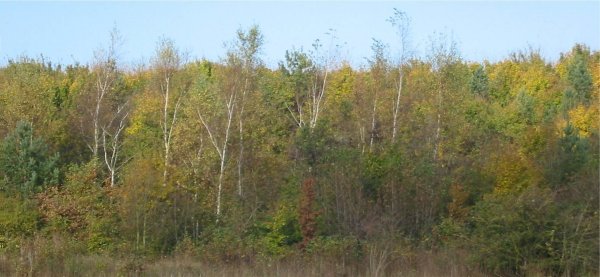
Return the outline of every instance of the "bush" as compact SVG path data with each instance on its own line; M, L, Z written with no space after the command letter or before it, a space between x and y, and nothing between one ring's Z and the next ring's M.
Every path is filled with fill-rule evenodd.
M243 240L240 237L234 230L224 227L214 227L206 229L202 236L205 242L201 248L201 252L208 261L229 263L238 261L247 256L247 250Z
M265 257L270 256L281 257L289 253L290 247L302 240L302 236L300 232L300 228L297 209L294 204L286 203L281 203L275 214L264 222L258 224L250 230L249 238L254 245L255 251Z
M107 251L112 249L118 236L118 219L115 206L111 202L108 193L96 183L96 164L92 162L86 165L70 167L65 184L62 188L52 187L39 194L38 198L43 219L47 226L45 230L51 233L59 233L72 236L85 242L88 250L96 252Z
M465 240L464 244L470 252L471 259L484 269L495 274L504 274L517 275L538 273L554 275L566 274L570 275L593 271L597 263L589 262L590 255L598 258L597 243L597 232L590 232L594 216L581 212L576 220L567 220L566 213L573 213L559 208L550 190L537 188L532 186L519 195L488 195L474 206L471 215L463 229L447 222L441 225L439 229L440 233L453 237L458 240ZM579 224L575 229L573 224Z
M39 225L39 215L35 206L35 202L32 200L24 200L17 198L7 197L0 192L0 249L6 248L9 240L12 238L32 236L38 229Z

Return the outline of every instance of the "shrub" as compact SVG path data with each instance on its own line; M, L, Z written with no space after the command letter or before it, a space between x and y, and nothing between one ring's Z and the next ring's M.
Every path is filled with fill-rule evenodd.
M35 206L35 202L32 200L23 200L16 198L8 197L1 193L0 194L0 249L7 247L8 241L12 238L31 236L33 234L38 230L39 224L39 215Z

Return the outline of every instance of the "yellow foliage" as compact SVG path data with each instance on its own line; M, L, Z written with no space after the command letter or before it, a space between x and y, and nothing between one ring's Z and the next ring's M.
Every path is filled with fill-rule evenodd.
M138 87L145 82L143 81L146 80L150 80L151 76L150 72L143 72L138 74L126 75L124 77L124 82L126 87L129 88L134 88Z
M555 69L555 70L560 78L563 79L567 79L567 72L570 59L566 59L566 58L561 60L556 64Z
M544 67L540 66L530 66L521 76L524 88L531 93L543 91L547 90L550 86L550 82L547 77L544 71Z
M488 170L496 175L496 181L494 189L494 194L504 194L523 191L522 190L536 183L539 177L532 164L522 155L516 151L509 150L499 154L489 167Z
M491 84L498 83L504 84L505 88L506 87L511 89L507 92L514 97L518 93L519 89L518 82L519 84L519 65L511 61L505 61L489 66L488 75Z
M585 137L589 137L590 133L596 129L597 132L599 114L598 107L594 105L587 107L580 105L573 109L568 112L570 120L573 125L578 131L580 136Z
M135 101L136 103L136 108L131 118L131 122L130 126L126 130L126 134L133 135L139 133L143 129L146 124L145 123L161 105L159 97L154 97L150 93L145 93Z
M353 91L354 82L355 78L354 73L350 65L345 65L339 70L331 73L331 80L329 84L330 98L334 103L340 103L344 99L346 99L350 97Z
M142 125L142 121L139 116L134 115L134 116L132 119L130 126L126 129L126 133L130 135L132 135L137 133L141 130L143 123Z

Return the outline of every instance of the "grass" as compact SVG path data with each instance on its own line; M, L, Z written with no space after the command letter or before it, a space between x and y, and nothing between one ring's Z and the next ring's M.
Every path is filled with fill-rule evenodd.
M424 251L409 255L396 255L399 253L387 253L383 250L371 251L361 259L350 259L342 257L325 257L317 255L306 256L301 253L296 253L277 260L267 258L230 262L211 262L189 255L179 255L149 259L137 259L129 257L120 258L115 256L105 255L69 255L57 257L47 256L39 256L32 259L28 259L31 253L24 251L14 256L0 255L0 276L171 276L175 277L192 276L229 276L233 277L252 276L280 276L284 277L317 276L474 276L486 276L482 272L465 266L460 255L447 253Z

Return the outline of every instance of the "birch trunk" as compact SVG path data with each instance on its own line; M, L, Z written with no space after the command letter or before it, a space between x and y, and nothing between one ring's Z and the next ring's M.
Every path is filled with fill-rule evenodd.
M164 94L164 98L163 121L163 135L164 157L163 186L166 186L167 179L167 175L169 163L169 155L170 145L168 137L168 127L167 123L169 98L170 86L170 77L166 76L165 79L165 84L163 88Z
M243 116L245 105L245 100L248 88L248 77L246 76L244 83L244 88L242 92L240 107L239 118L239 146L238 169L238 196L242 197L242 182L243 178L242 176L242 172L244 153L244 146L243 125L243 121L244 117Z
M103 143L104 160L110 176L110 186L114 187L116 183L116 177L117 171L128 161L125 161L119 164L119 155L122 145L120 137L122 131L124 130L127 117L128 117L128 113L126 113L119 119L119 124L112 134L109 129L116 117L111 121L106 128L103 128L103 133L102 137ZM120 107L117 112L117 116L121 113L124 107ZM108 135L110 139L108 145L106 139Z
M225 130L225 136L222 142L219 143L213 133L210 127L204 119L201 112L197 110L198 117L205 128L214 147L218 155L220 160L220 164L219 175L217 186L216 213L216 222L219 222L221 213L221 202L223 186L223 178L226 167L227 157L228 159L227 153L229 142L230 132L234 114L235 108L235 100L236 95L234 90L230 96L229 100L226 105L227 109L227 124Z
M377 109L377 92L375 92L374 97L372 113L371 118L371 133L369 147L369 151L371 154L372 150L374 141L375 133L376 113Z
M404 77L403 74L402 65L399 69L400 73L399 74L399 81L397 93L396 98L394 102L393 123L392 139L395 143L396 136L397 134L398 122L398 116L400 108L400 102L402 93L403 81Z

